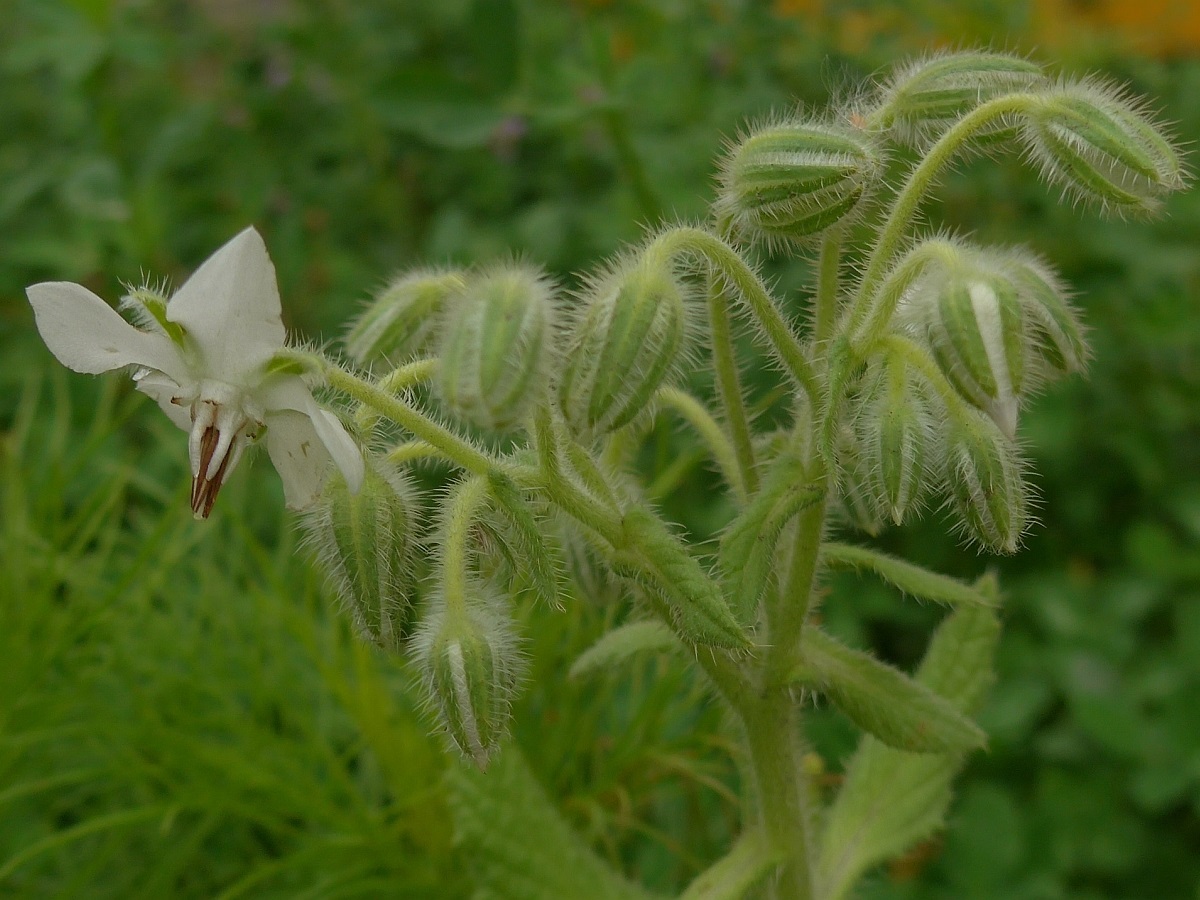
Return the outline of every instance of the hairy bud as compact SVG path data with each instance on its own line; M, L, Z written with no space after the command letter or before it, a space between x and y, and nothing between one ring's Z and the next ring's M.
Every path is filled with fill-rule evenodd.
M529 268L514 266L486 271L470 279L445 318L441 345L438 386L441 399L455 414L472 424L485 429L505 430L520 424L544 389L552 347L553 298L550 284L543 276Z
M499 598L485 593L486 588L476 583L477 596L470 598L441 598L419 628L413 640L414 657L426 683L430 705L446 735L462 754L484 770L507 730L512 697L521 679L524 667L513 625Z
M970 110L989 100L1004 94L1029 89L1045 81L1040 66L1023 58L984 51L967 51L956 53L935 55L909 63L896 71L883 87L875 109L869 114L881 128L890 129L900 143L919 146L927 145ZM997 124L998 131L1006 130L1002 121Z
M1059 278L1046 264L1027 253L1012 253L1005 259L1005 266L1007 273L1018 293L1030 337L1046 367L1054 374L1068 374L1084 370L1089 353L1083 328L1069 299L1069 293Z
M730 152L723 164L721 193L717 208L744 234L771 242L803 239L819 233L852 214L873 186L881 170L881 154L865 132L832 124L812 122L783 122L762 127L743 138Z
M1029 520L1029 488L1024 477L1024 465L1013 443L1003 435L991 420L979 414L973 414L962 420L952 422L947 435L945 479L950 502L967 534L993 552L1010 554L1016 551Z
M896 524L900 524L908 512L919 505L927 486L933 438L933 418L929 403L920 381L911 377L906 364L898 359L869 375L862 409L855 423L862 464L877 497L880 510Z
M418 354L427 348L435 332L447 298L464 286L463 276L456 272L417 271L398 276L382 290L351 326L344 340L349 358L358 366L366 366L379 361L395 363Z
M686 287L667 261L648 254L635 261L620 263L599 278L588 289L585 306L570 335L557 396L567 424L578 434L605 434L625 426L647 410L655 393L678 367L685 348L688 326Z
M1081 200L1094 202L1102 209L1130 213L1156 211L1164 194L1183 188L1186 180L1180 153L1138 106L1118 90L1095 80L1064 84L1046 93L1028 111L1022 133L1031 156L1036 160L1046 178Z
M416 544L416 492L405 473L374 460L366 468L363 483L358 491L352 494L340 473L332 474L318 503L305 515L305 528L322 564L342 603L363 635L386 649L397 650L411 623L411 598L415 584L412 555Z

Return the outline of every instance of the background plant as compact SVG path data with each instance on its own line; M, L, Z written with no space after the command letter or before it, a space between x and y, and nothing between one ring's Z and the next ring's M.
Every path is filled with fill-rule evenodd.
M886 40L822 63L827 47L809 22L776 18L764 9L733 21L628 7L583 20L618 52L608 76L572 60L589 59L573 37L587 32L558 10L540 9L522 25L518 44L529 80L499 96L494 122L516 109L524 114L515 158L487 135L448 154L397 120L368 140L372 115L417 84L453 98L452 85L477 65L474 51L454 50L454 73L437 85L417 79L401 90L377 73L407 58L406 73L459 47L448 38L476 30L466 10L428 23L418 9L380 29L377 11L309 11L260 26L187 14L163 30L162 10L48 5L8 6L5 65L11 67L2 100L7 127L4 297L10 410L25 373L46 359L22 340L30 333L19 288L42 277L106 278L142 270L186 272L207 251L250 219L266 224L295 324L309 330L336 321L369 278L382 278L402 258L477 258L517 243L559 273L638 235L632 182L619 178L609 103L614 106L659 191L659 206L698 216L697 189L723 133L792 97L821 100L830 72L866 72L894 53ZM1096 358L1090 383L1056 388L1023 417L1048 502L1026 552L999 567L1006 587L1008 637L1000 650L1001 686L984 713L991 753L974 759L946 846L923 851L877 889L892 894L1168 895L1189 889L1187 848L1194 842L1189 594L1196 584L1184 551L1194 540L1194 205L1189 195L1174 203L1169 224L1136 229L1090 223L1025 185L1019 168L980 160L945 184L945 203L934 209L981 241L1037 245L1087 297ZM714 814L729 808L700 785L724 771L723 755L707 751L713 711L686 703L686 679L670 663L646 663L655 672L659 712L639 720L576 701L602 690L621 696L643 684L640 676L567 684L551 675L602 627L599 613L574 613L532 630L535 692L524 700L529 730L518 735L562 808L614 857L664 890L685 881L725 840ZM854 590L856 603L828 609L828 628L911 666L935 611L888 599L886 590L847 575L834 590ZM76 648L53 683L37 665L4 696L32 698L23 705L31 728L56 706L84 730L139 721L124 702L118 678L83 704L73 689L87 670ZM15 849L30 845L44 819L46 830L123 807L119 791L88 804L65 787L46 786L37 805L7 806L4 831ZM85 839L63 844L62 854L34 856L16 872L47 877L161 842L161 823L131 823L98 846ZM1195 69L1130 60L1117 65L1138 91L1161 99L1186 136ZM354 128L342 103L313 103L307 87L267 87L263 46L362 102ZM881 535L881 546L964 576L978 568L937 535L941 526ZM117 502L148 514L168 501L154 484L179 485L179 459L140 452L137 485ZM268 825L270 843L248 834L234 868L272 861L325 828L314 817L298 828ZM48 467L83 484L126 469L140 431L121 431L99 468ZM62 764L19 753L19 766L6 770L6 784L67 767L81 744L63 744ZM43 604L20 585L4 609L74 621L79 606ZM726 515L722 510L667 500L667 514L701 532ZM835 772L851 735L833 720L817 732L818 748ZM656 431L647 466L695 445L672 428ZM293 129L286 144L251 123L320 120L323 128ZM94 388L77 380L60 388L78 397L73 429L83 428ZM44 516L27 519L37 547L64 547ZM650 822L684 834L691 854L645 835ZM208 733L185 719L141 732L150 744L167 733ZM27 480L53 456L43 451L10 457ZM176 124L168 168L151 138L167 122ZM139 770L124 765L95 777L95 785L127 785ZM358 214L376 199L396 214L385 228ZM543 116L522 85L555 85ZM197 545L196 565L227 564L217 545ZM209 895L183 863L174 890ZM121 606L107 613L130 641L139 641ZM63 645L105 647L104 634L92 630ZM156 654L165 661L178 628L161 629ZM237 606L205 602L208 617L230 617ZM663 778L683 764L702 778L686 782ZM158 786L177 800L190 795L175 779ZM273 522L250 519L273 547ZM573 764L576 746L596 749L587 763ZM162 679L171 667L147 665L145 678ZM685 485L703 485L709 476L696 466ZM129 728L109 728L113 745L129 739ZM352 57L334 50L348 42L367 49ZM561 728L542 728L542 716L559 717ZM200 858L215 859L215 847L201 843ZM254 739L241 739L242 756L253 753ZM362 201L352 184L373 185Z

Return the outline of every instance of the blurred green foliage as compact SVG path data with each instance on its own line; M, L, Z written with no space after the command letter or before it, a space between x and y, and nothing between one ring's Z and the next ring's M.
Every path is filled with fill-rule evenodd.
M277 265L291 327L328 340L370 290L402 266L522 255L544 264L564 282L661 218L698 218L709 198L714 156L743 119L836 95L932 36L915 9L911 34L886 30L847 56L832 48L829 25L750 1L375 0L7 0L0 10L0 892L14 897L465 896L470 893L439 774L446 764L412 703L406 667L355 644L297 551L274 478L236 475L207 527L187 517L183 438L120 379L91 380L61 372L38 342L21 289L37 279L80 280L113 299L124 281L183 274L246 223L261 227ZM988 563L955 544L936 512L920 527L882 534L878 545L957 575L995 565L1007 594L1000 680L982 717L992 742L965 774L948 836L875 877L863 894L873 898L1127 898L1200 896L1200 711L1200 283L1200 201L1195 191L1175 198L1164 221L1106 224L1058 203L1017 161L973 160L947 181L933 218L992 242L1027 244L1051 258L1079 290L1096 352L1090 379L1054 387L1022 420L1044 496L1041 524L1020 556ZM561 617L528 616L533 673L515 736L545 788L598 851L655 890L675 890L725 848L736 825L737 777L722 716L679 665L666 660L578 684L563 677L572 658L617 610L577 603ZM852 576L831 581L828 627L912 665L938 613ZM1108 70L1159 105L1186 141L1200 130L1200 62L1111 59L1093 51L1064 65ZM727 515L707 499L705 472L691 471L665 501L671 514L703 534ZM1017 3L972 3L969 33L942 36L967 44L1020 22ZM816 710L816 745L833 779L854 742L848 726ZM685 436L660 428L645 464L660 471L694 450ZM800 313L804 265L767 263ZM753 388L768 396L773 383L763 371Z

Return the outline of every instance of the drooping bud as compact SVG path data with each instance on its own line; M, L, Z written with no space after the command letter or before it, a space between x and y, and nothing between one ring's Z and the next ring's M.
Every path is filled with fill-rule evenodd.
M918 506L926 492L933 439L933 418L929 402L919 379L913 378L906 363L898 359L880 367L868 376L862 407L855 424L864 469L870 479L880 511L898 525L909 511Z
M522 677L524 666L513 626L500 598L486 594L483 585L475 584L476 595L468 603L464 597L453 603L448 597L436 602L413 638L414 657L424 677L431 707L448 737L462 754L484 770L507 730L512 697Z
M911 62L898 69L884 85L874 109L867 114L878 127L891 130L898 142L918 146L927 145L970 110L995 97L1037 86L1046 80L1039 65L1020 57L984 51L966 51L931 56ZM993 138L1006 128L1002 118L993 130L983 132L981 136Z
M850 127L816 122L786 121L759 128L742 139L724 160L718 209L746 236L772 242L806 239L841 221L855 211L872 188L880 172L883 158L867 133Z
M577 434L607 434L628 424L647 410L655 393L676 370L684 354L688 328L687 288L668 261L650 253L636 260L620 262L594 281L585 294L585 305L570 334L557 395L565 421Z
M344 340L348 355L355 364L363 368L380 360L395 364L420 353L428 347L434 335L448 297L462 289L465 282L461 273L422 270L397 276L382 290L351 326Z
M1029 521L1029 488L1024 477L1024 466L1015 446L990 419L978 414L970 414L965 418L951 422L947 435L945 479L950 502L967 533L982 545L993 552L1010 554L1016 551Z
M1029 151L1049 181L1059 185L1078 198L1121 213L1153 212L1160 206L1163 195L1184 187L1186 180L1180 153L1142 110L1119 90L1095 80L1064 84L1044 94L1025 116L1022 134Z
M1022 310L1015 287L1006 278L986 267L961 267L929 280L910 303L925 315L925 335L938 365L960 394L975 406L987 412L1008 435L1015 435L1020 397L1025 386L1026 344Z
M443 320L438 386L442 401L458 416L477 427L493 430L507 430L520 424L545 387L552 348L552 325L554 305L551 285L543 275L528 267L514 265L485 271L471 278Z
M340 472L331 476L318 503L306 514L304 522L308 536L339 598L361 634L385 649L397 650L410 629L415 578L412 555L416 546L417 520L416 490L405 472L375 459L368 464L360 490L352 494Z
M1054 272L1048 266L1029 254L1017 252L1007 258L1005 267L1009 278L1017 291L1029 334L1041 358L1052 374L1067 374L1084 370L1089 353L1083 327L1074 308L1069 300L1069 292Z

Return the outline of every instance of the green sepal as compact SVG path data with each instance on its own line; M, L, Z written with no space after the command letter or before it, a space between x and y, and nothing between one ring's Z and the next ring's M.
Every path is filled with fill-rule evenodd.
M811 625L803 633L800 646L801 663L793 675L798 682L823 694L862 729L891 747L917 753L957 753L983 747L987 736L947 700L906 675L869 654L849 648Z
M654 619L627 623L605 633L576 659L569 671L569 678L580 678L611 669L638 655L680 650L682 646L679 640L667 625Z
M613 561L615 570L654 591L669 607L673 625L680 637L691 643L729 648L745 648L750 646L750 640L731 610L715 580L707 573L699 561L689 554L684 544L667 530L660 520L644 509L632 507L625 513L624 522L628 549L617 554Z
M474 900L654 900L655 896L638 887L600 858L562 817L517 747L508 745L485 774L460 764L448 770L449 800L462 857L476 884Z
M772 464L756 494L722 535L718 557L732 608L739 621L752 625L759 601L767 590L776 565L776 546L786 525L802 510L820 501L823 495L823 487L808 480L806 465L798 456L784 452Z
M941 829L951 797L950 784L962 765L963 754L915 754L890 748L872 736L865 736L847 767L844 782L824 820L817 871L818 895L829 900L845 899L862 873L878 863L897 856ZM993 678L993 657L1000 633L1000 623L996 610L979 605L960 608L946 618L936 632L914 680L944 698L965 715L975 712ZM977 581L976 588L994 602L997 594L994 578Z
M834 542L825 542L820 549L821 560L827 567L860 571L867 570L903 592L918 598L952 606L990 606L993 602L984 594L965 582L928 570L904 560L869 548Z

